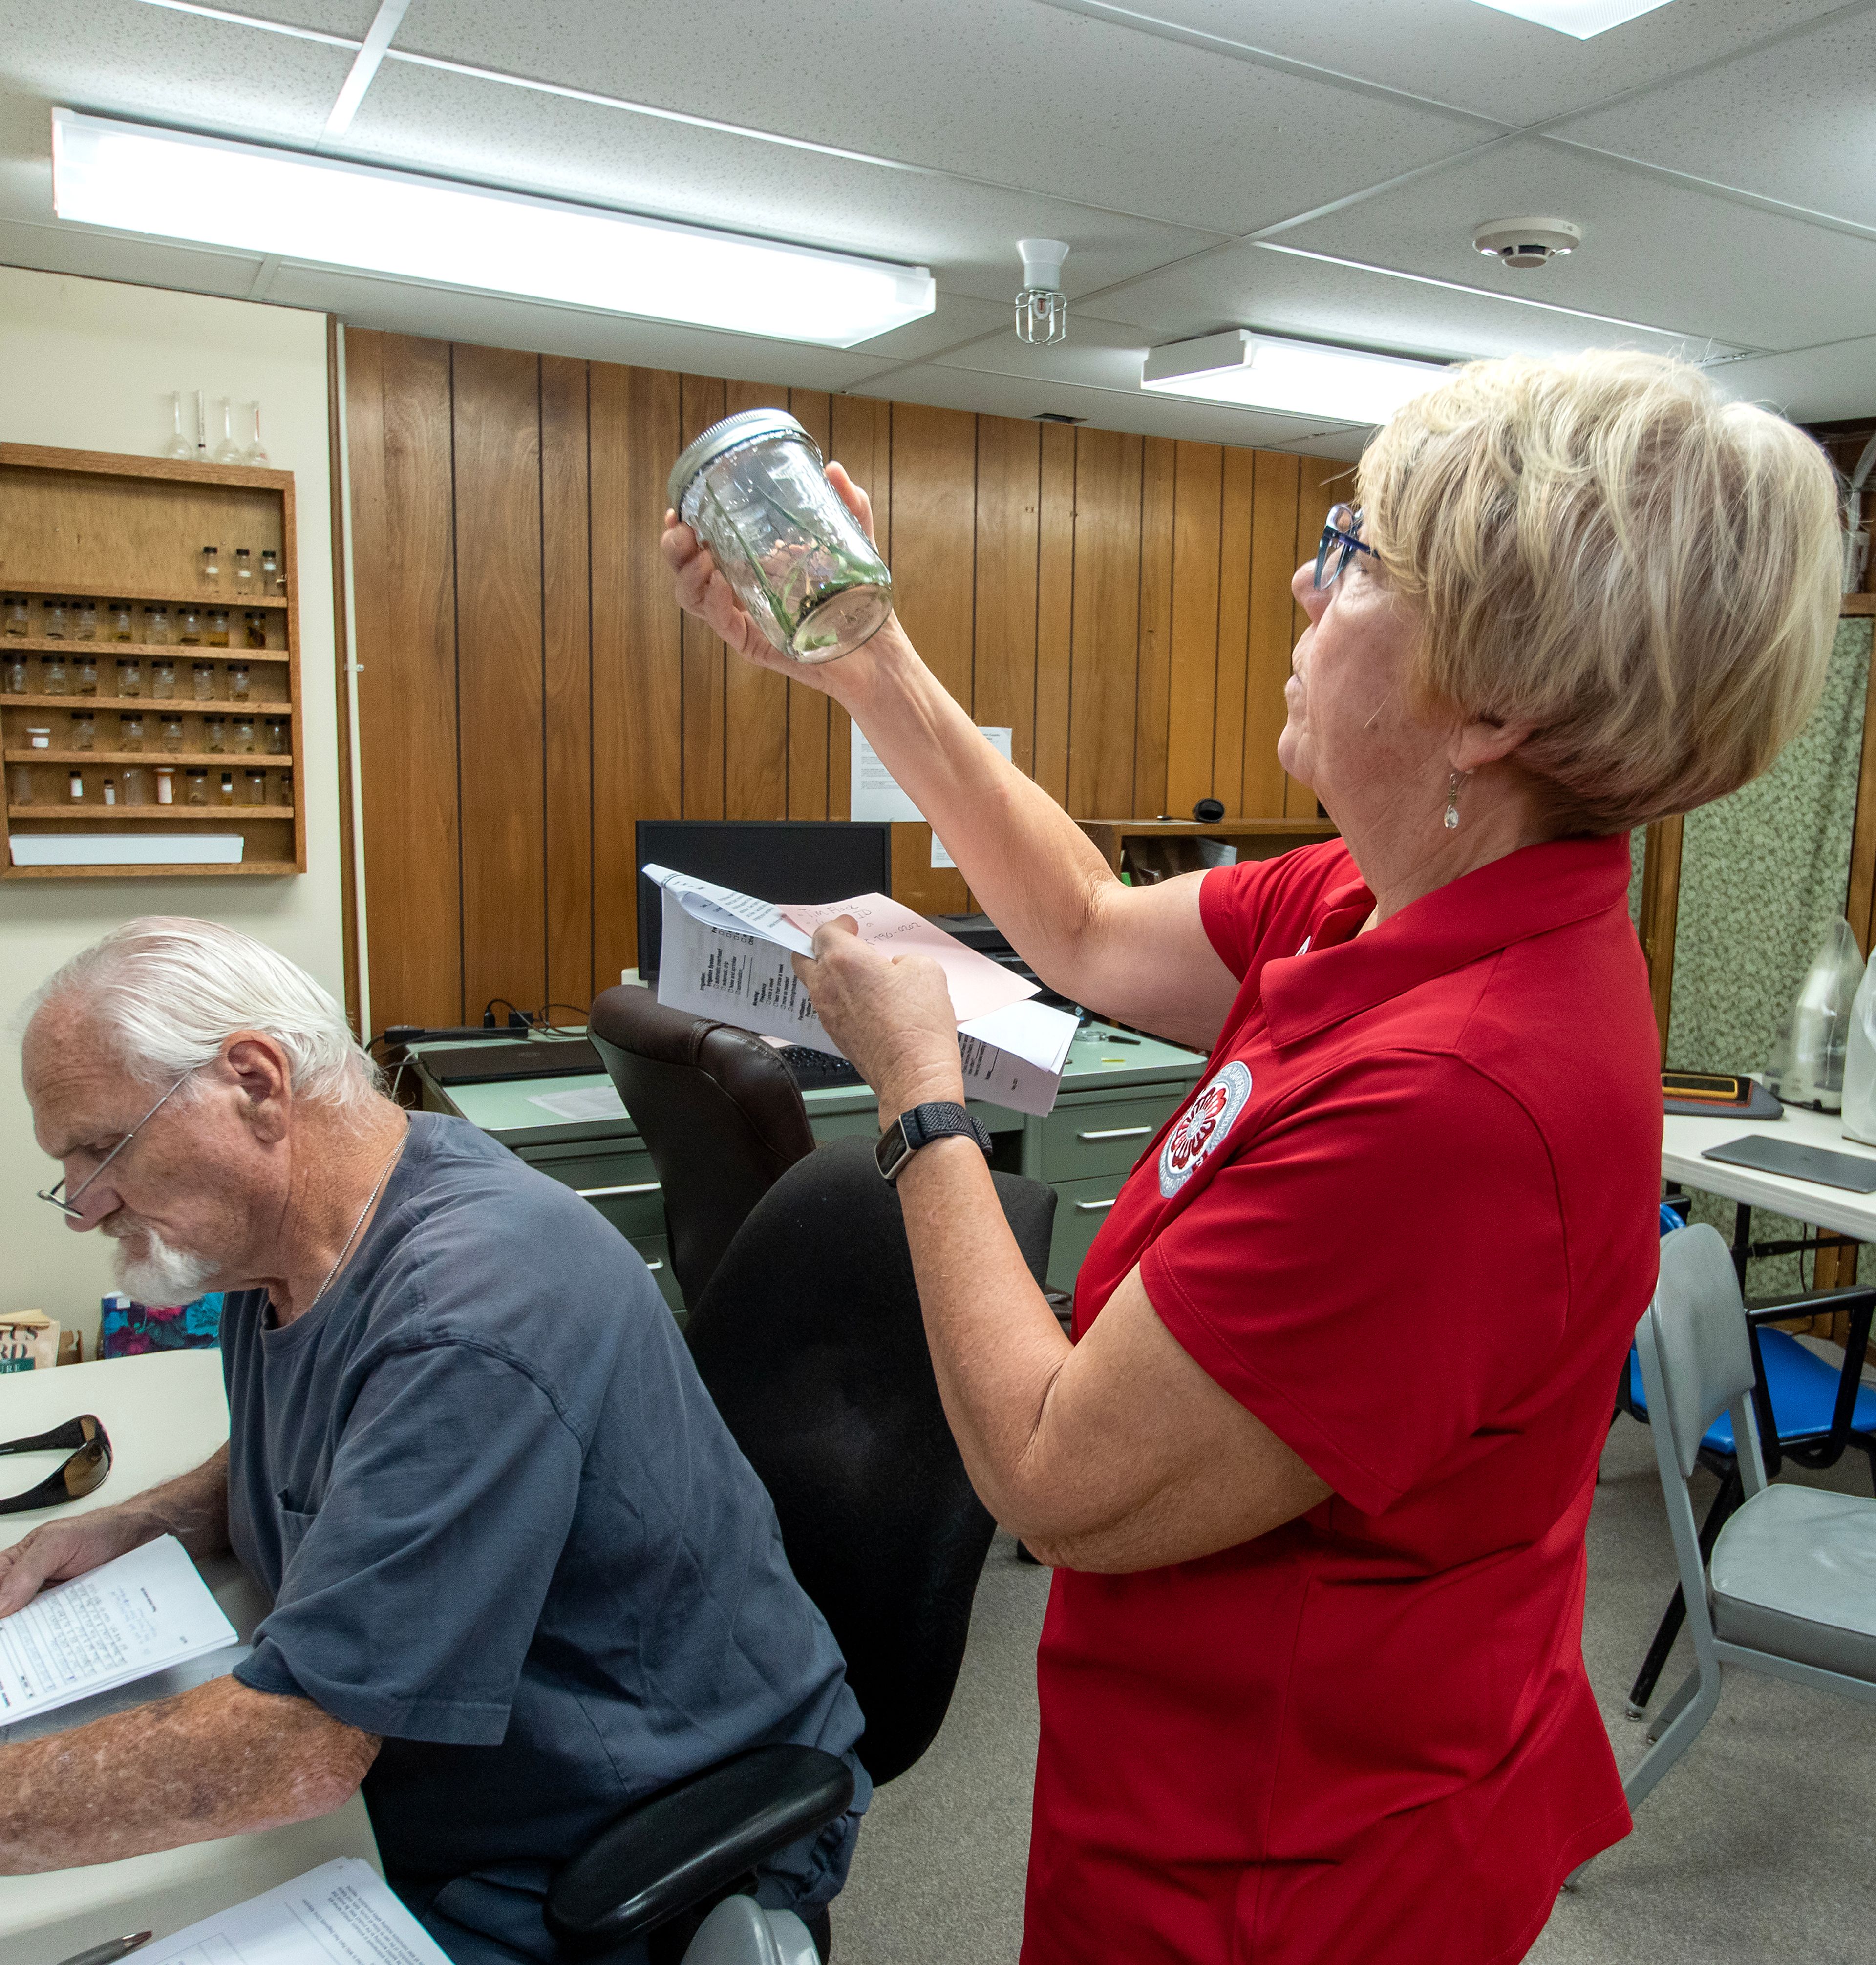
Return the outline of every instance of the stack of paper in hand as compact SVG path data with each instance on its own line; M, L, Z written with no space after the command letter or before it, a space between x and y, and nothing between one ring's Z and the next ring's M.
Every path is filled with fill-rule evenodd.
M813 905L776 905L654 864L642 870L662 889L662 947L658 991L659 1002L837 1056L844 1055L821 1023L789 960L791 954L812 954L813 931L844 913L855 918L861 940L890 956L920 954L935 959L944 970L957 1022L967 1095L1040 1117L1051 1111L1077 1021L1071 1013L1035 1002L1038 987L968 947L897 902L876 892Z

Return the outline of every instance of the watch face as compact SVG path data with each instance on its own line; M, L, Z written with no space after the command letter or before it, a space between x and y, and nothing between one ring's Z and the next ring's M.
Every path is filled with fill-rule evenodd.
M899 1121L895 1121L881 1136L875 1147L876 1162L883 1178L892 1183L912 1151L906 1142Z

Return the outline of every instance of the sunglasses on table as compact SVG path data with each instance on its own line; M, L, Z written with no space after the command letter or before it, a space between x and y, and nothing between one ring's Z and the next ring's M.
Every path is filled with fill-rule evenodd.
M106 1429L95 1417L86 1413L42 1434L0 1443L0 1455L67 1450L69 1456L61 1466L32 1487L19 1494L0 1498L0 1514L28 1511L85 1497L100 1489L109 1473L113 1456Z

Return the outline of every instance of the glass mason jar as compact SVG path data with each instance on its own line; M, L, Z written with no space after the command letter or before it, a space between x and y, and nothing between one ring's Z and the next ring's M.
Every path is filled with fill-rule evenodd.
M4 667L4 687L6 693L17 694L29 693L31 680L28 661L24 655L14 654L8 657Z
M237 716L233 719L231 737L231 748L236 754L253 754L256 748L255 720L252 715Z
M208 754L220 754L227 751L227 719L224 715L214 714L203 718L204 750Z
M175 696L176 680L175 665L173 661L159 659L152 664L152 697L159 700L172 699Z
M29 631L29 603L26 596L10 593L5 597L5 629L7 635L11 636L26 636Z
M74 663L76 693L81 696L96 696L98 687L98 669L95 658L88 654L80 654Z
M49 654L43 658L41 677L42 690L45 694L63 696L69 692L69 679L66 664L63 655Z
M166 752L179 753L184 748L184 725L181 716L165 716L162 722L161 735L162 748Z
M669 503L705 545L765 636L782 652L806 664L837 659L862 645L884 623L892 609L890 573L825 475L819 451L800 423L784 411L757 409L729 416L703 433L679 458L668 478Z
M269 716L265 719L266 736L265 748L269 754L278 755L285 754L288 748L288 719L280 716Z
M119 749L124 752L140 753L144 749L146 740L146 723L143 714L138 712L121 715L119 723Z
M198 701L207 701L214 699L214 665L206 662L198 662L193 666L192 691L194 699Z
M110 629L111 639L127 643L134 639L132 607L129 600L113 600L110 605Z
M72 749L77 751L92 751L95 747L95 717L94 713L88 712L74 712L70 718L69 741Z
M145 638L147 643L156 645L167 645L170 639L171 629L169 611L166 606L152 604L145 608Z
M77 602L76 609L76 638L84 642L97 638L98 627L98 611L95 599L83 598Z
M117 663L117 693L120 698L136 698L140 696L142 689L142 671L140 661L134 658L121 658Z

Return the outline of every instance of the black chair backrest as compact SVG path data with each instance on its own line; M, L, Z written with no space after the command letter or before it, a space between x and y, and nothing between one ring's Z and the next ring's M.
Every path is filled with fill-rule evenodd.
M746 1031L660 1005L648 988L623 985L603 992L591 1007L589 1034L648 1150L661 1185L671 1266L687 1309L697 1305L715 1268L751 1208L783 1171L813 1150L813 1141L800 1090L774 1050Z
M944 1414L927 1345L898 1195L879 1175L870 1137L826 1143L781 1175L750 1214L690 1317L687 1335L701 1375L735 1438L774 1497L790 1565L839 1642L867 1725L859 1754L876 1783L890 1780L916 1761L937 1732L954 1687L968 1632L971 1602L995 1526L972 1489ZM1041 1182L997 1172L997 1195L1031 1274L1040 1284L1047 1270L1055 1195Z

